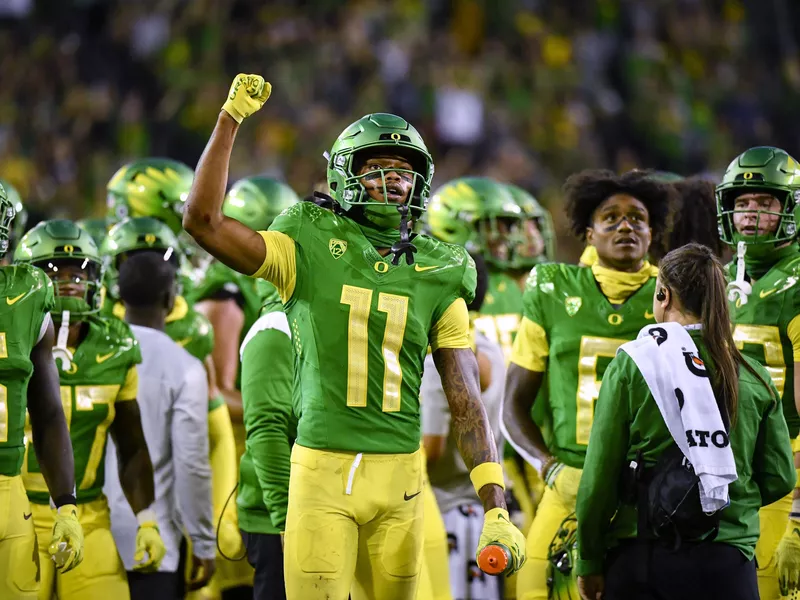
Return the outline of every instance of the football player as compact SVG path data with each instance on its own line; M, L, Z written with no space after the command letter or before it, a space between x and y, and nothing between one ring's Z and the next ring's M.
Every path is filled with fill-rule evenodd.
M56 289L52 318L59 326L55 355L60 365L61 397L72 441L77 485L77 516L85 531L84 551L92 557L70 573L56 573L44 548L55 519L49 505L49 495L40 464L28 444L23 462L22 477L31 504L39 547L41 570L40 600L48 600L55 595L62 599L107 598L129 598L126 573L111 534L109 508L103 492L105 452L108 435L112 436L118 448L120 477L130 504L139 521L137 544L141 569L157 568L165 552L152 507L154 500L153 470L142 430L136 395L138 382L136 366L142 360L138 346L129 327L118 319L99 316L103 267L99 253L89 234L67 219L41 222L22 238L14 254L14 262L30 264L45 271Z
M795 242L798 219L798 188L800 184L800 165L782 149L757 146L746 151L729 165L716 191L721 238L725 243L735 247L736 255L729 268L730 283L731 317L735 324L734 339L744 354L757 360L767 368L782 398L784 415L793 441L800 431L797 402L800 397L800 286L796 285L800 274L800 250ZM781 588L797 587L800 568L800 489L795 489L794 494L760 510L760 535L756 550L757 571L760 596L766 600L781 598Z
M0 259L0 264L9 264L15 248L25 232L28 219L28 214L25 208L18 190L5 179L0 178L0 187L4 188L7 201L10 202L14 210L14 218L9 230L8 241L8 250Z
M295 204L274 221L269 231L256 232L221 212L234 137L242 120L262 107L272 88L259 75L237 75L197 170L184 215L184 226L203 248L235 270L271 281L281 294L292 330L296 359L295 395L299 398L298 438L293 448L285 542L285 573L288 599L346 598L352 587L352 598L414 598L422 550L422 478L420 445L419 388L424 358L430 344L449 402L459 446L487 514L478 550L497 542L507 547L508 571L518 570L525 558L524 536L510 523L505 503L503 475L493 437L481 402L476 359L470 347L467 304L475 293L475 270L466 250L410 233L409 222L424 210L433 172L432 160L418 132L402 118L386 114L367 115L349 126L334 143L328 159L329 209L308 201Z
M52 560L62 575L81 564L84 539L75 499L75 469L72 446L59 391L58 373L53 357L54 330L50 312L54 305L53 285L43 271L30 265L0 266L2 278L1 290L6 299L0 315L0 391L0 504L4 509L0 524L0 598L37 599L41 580L39 550L30 504L21 477L21 470L26 449L26 406L31 430L27 438L33 445L47 491L56 509L50 537L43 539L42 547L46 564ZM0 254L7 253L16 210L0 184Z
M193 308L182 295L178 294L175 299L174 307L166 319L165 333L197 359L205 363L209 382L209 413L208 417L210 460L212 471L212 485L215 523L220 523L219 538L224 554L236 558L241 552L241 543L235 511L230 507L225 512L225 517L221 519L222 512L236 486L236 458L233 431L227 406L216 385L215 374L211 353L214 346L214 332L208 320ZM156 252L182 270L185 288L187 282L185 257L180 253L179 240L165 223L150 217L125 218L110 230L102 248L102 253L108 258L109 266L106 279L109 299L106 303L108 310L121 319L125 316L124 305L119 301L116 281L120 266L129 255L139 252ZM219 597L220 593L212 578L212 583L200 595L208 598Z
M196 309L208 318L214 329L213 363L216 370L216 380L230 407L236 407L231 411L236 445L236 460L243 456L245 448L245 431L243 426L240 360L240 346L258 317L263 299L254 279L239 273L214 260L205 271L205 275L190 295L190 301L195 302ZM296 194L285 184L271 178L255 176L237 181L230 189L223 204L223 211L226 216L236 219L254 230L266 230L278 214L299 200ZM224 590L252 585L254 574L247 562L226 560L223 556L218 562L220 584ZM232 502L229 510L235 509ZM267 379L270 373L263 373Z
M529 560L518 576L517 598L523 600L548 598L547 571L548 549L563 520L574 510L578 484L591 428L593 412L603 372L621 344L634 338L644 325L653 322L652 295L658 270L645 259L652 241L665 231L670 191L665 185L649 179L646 174L634 172L618 176L610 171L589 170L570 176L564 188L572 231L598 250L598 262L590 269L564 264L539 264L531 271L524 297L523 320L515 341L506 384L503 420L506 436L519 453L538 469L546 487L528 536ZM546 388L552 431L547 441L530 413L542 387Z

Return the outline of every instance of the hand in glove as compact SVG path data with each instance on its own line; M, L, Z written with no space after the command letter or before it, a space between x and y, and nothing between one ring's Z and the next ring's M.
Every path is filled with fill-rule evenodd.
M485 547L491 544L496 544L504 546L508 549L510 555L508 564L505 573L509 575L519 570L526 560L526 538L519 529L511 523L507 510L500 508L495 508L485 513L484 524L476 553L476 558Z
M258 75L239 73L233 81L226 101L222 107L240 125L244 119L261 109L271 94L271 84Z
M786 530L776 550L777 569L781 594L785 596L791 591L800 588L800 521L794 519L790 519Z
M81 563L84 540L83 530L77 516L77 508L73 503L60 506L57 510L50 544L48 550L59 571L65 573L76 567Z
M153 572L157 570L166 553L166 549L155 520L141 522L136 535L134 560L138 563L133 566L134 571ZM148 556L145 561L145 554Z

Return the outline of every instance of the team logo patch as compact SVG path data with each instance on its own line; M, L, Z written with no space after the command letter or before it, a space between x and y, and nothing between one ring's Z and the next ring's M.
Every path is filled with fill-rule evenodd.
M582 305L582 297L567 297L565 300L565 308L568 315L572 317L579 311Z
M343 256L347 249L347 243L346 241L334 238L329 239L329 250L333 257L337 260Z
M696 354L684 350L683 353L685 359L685 363L690 372L699 377L708 378L709 374L706 370L704 363Z

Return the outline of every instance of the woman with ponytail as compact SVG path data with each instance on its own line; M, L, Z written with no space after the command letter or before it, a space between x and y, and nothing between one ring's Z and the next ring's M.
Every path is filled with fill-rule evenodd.
M794 487L795 475L788 432L778 394L763 366L739 353L732 337L723 267L710 248L697 244L689 244L668 253L661 262L652 308L658 325L645 327L637 340L623 346L606 371L595 410L594 422L577 499L579 585L582 597L589 600L717 598L751 600L759 598L753 557L759 533L758 509L786 495ZM653 347L656 360L669 338L678 339L678 360L651 363L671 373L650 373L639 348ZM675 386L670 401L678 405L679 411L661 401L664 390L647 382L679 382L696 387ZM686 426L688 413L710 425L709 431ZM728 477L720 487L725 492L712 498L708 481ZM702 406L702 394L688 392L707 388L710 406ZM715 459L712 476L707 475L704 460ZM730 456L730 472L722 469L726 456ZM719 502L713 512L707 508L712 500ZM675 418L681 435L673 436Z

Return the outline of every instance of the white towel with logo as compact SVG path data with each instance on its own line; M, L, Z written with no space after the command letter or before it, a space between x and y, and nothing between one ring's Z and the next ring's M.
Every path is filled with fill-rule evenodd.
M635 340L622 345L617 352L626 352L634 361L645 379L671 435L682 452L691 464L700 481L699 492L702 508L707 513L713 513L729 504L728 485L738 479L734 458L722 418L705 367L699 357L697 348L686 327L678 323L669 322L644 327Z

